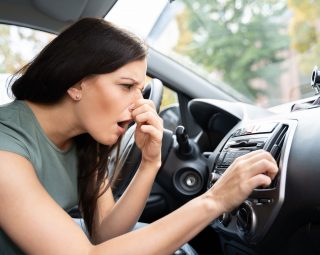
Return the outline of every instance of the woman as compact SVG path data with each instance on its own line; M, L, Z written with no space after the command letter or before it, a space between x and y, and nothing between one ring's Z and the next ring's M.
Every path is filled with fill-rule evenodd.
M29 64L23 68L11 87L16 101L0 108L0 230L0 254L18 254L23 252L33 254L171 254L198 233L219 215L236 207L258 186L269 185L277 172L277 167L273 158L267 152L257 151L246 155L236 160L214 186L204 194L194 199L167 216L141 229L130 231L140 216L161 163L162 120L157 115L153 103L142 98L141 92L144 86L147 65L146 60L146 49L143 43L129 33L118 28L103 20L87 18L76 23L64 31L55 39ZM135 121L137 125L135 136L136 142L142 153L142 160L136 174L121 199L115 204L109 183L113 182L107 168L108 153L118 141L130 121ZM89 234L89 239L66 212L78 203Z

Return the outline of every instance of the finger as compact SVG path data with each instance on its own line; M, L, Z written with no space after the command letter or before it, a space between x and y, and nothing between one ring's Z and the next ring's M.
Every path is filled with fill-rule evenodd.
M270 185L272 181L270 177L266 175L262 174L259 174L249 179L247 184L248 184L250 190L252 190L260 186L265 187L271 186Z
M261 150L257 150L244 155L238 158L240 160L247 160L249 164L250 163L254 163L253 162L264 158L276 164L276 162L272 155L268 152L264 150L260 149Z
M269 152L263 150L259 150L257 153L253 153L251 156L246 159L246 163L250 165L254 165L254 163L262 161L261 166L262 168L264 163L265 165L265 166L268 170L268 166L271 166L268 162L272 164L274 166L269 169L273 170L272 169L276 171L271 171L269 172L272 174L271 176L276 174L278 170L277 163L273 157ZM273 175L272 173L276 172Z
M140 129L141 129L142 132L151 136L152 138L160 143L161 143L163 134L163 132L161 132L153 126L149 125L141 125Z
M143 113L138 115L133 119L138 123L147 123L147 124L155 126L157 129L161 129L161 131L163 127L162 123L162 119L159 116L152 112L145 112Z
M248 159L257 155L270 155L272 159L272 157L271 154L265 150L261 149L253 151L252 151L246 154L239 157L240 158L244 159Z
M156 108L153 101L148 99L137 99L139 100L135 101L133 106L131 106L135 109L136 109L141 106L146 104L147 105L148 105L153 109L155 110Z
M234 165L235 166L239 169L248 169L245 172L246 175L251 176L257 175L262 173L266 174L272 178L273 179L276 175L278 171L278 167L276 163L276 162L269 152L263 151L265 150L260 150L256 152L255 152L245 155L247 157L240 157L235 160Z
M140 106L139 107L134 109L131 113L133 117L134 117L142 113L147 112L152 112L156 114L157 115L158 115L155 109L150 106L151 105L145 104Z
M253 176L261 174L264 174L268 176L272 179L274 179L274 178L278 172L278 168L276 164L275 163L263 158L263 159L257 161L251 165L249 169L249 173Z

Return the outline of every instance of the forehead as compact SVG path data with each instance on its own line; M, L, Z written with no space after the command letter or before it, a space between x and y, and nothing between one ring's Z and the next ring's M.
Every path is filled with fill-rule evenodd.
M134 61L127 64L121 67L114 72L113 71L113 75L117 78L121 78L124 77L133 79L139 82L139 83L144 82L146 74L147 68L147 62L144 58L144 60Z

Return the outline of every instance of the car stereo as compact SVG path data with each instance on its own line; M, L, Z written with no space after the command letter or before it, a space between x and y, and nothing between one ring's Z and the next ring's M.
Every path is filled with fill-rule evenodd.
M250 125L243 128L239 128L234 132L226 143L216 159L214 170L215 178L219 178L219 177L232 163L235 159L252 151L263 149L270 152L277 161L279 156L279 151L284 141L286 130L287 132L288 126L281 124L278 122L272 122L270 123L262 123Z
M237 208L231 212L226 212L213 222L212 225L215 229L226 234L237 236L249 243L254 243L262 238L272 223L281 208L284 198L285 180L288 157L294 131L297 125L295 120L281 120L270 122L258 122L239 127L234 129L227 138L220 143L212 157L211 174L211 180L209 180L209 188L219 179L224 172L232 163L235 159L252 151L262 149L270 152L277 162L280 171L269 187L257 187L246 200Z

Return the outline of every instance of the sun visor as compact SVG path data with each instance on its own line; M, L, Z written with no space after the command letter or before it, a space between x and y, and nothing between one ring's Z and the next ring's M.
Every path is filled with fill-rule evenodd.
M82 15L83 12L89 1L87 0L67 0L69 1L61 0L50 1L44 0L32 0L34 7L44 14L49 16L57 20L65 22L68 21L73 21L79 19Z
M41 30L54 33L58 33L68 25L77 20L84 17L104 17L118 0L56 0L52 1L44 0L0 0L0 23L12 24Z

